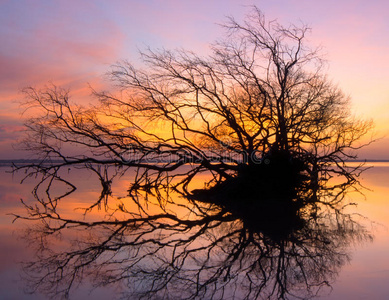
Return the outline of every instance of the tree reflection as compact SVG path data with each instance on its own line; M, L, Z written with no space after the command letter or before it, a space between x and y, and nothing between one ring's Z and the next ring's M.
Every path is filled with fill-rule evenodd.
M83 214L66 216L62 209L75 186L68 181L73 170L68 174L57 173L45 182L40 182L33 194L40 205L26 206L29 216L15 216L39 221L41 225L29 229L25 236L37 246L37 260L24 265L32 293L38 291L54 297L65 297L82 282L91 281L95 287L114 286L120 290L119 296L131 299L265 299L311 298L331 285L340 269L349 259L348 250L352 244L371 238L368 232L344 211L344 201L333 200L354 187L350 184L339 184L328 189L321 185L303 180L287 193L283 192L275 197L270 193L265 197L243 191L240 198L214 189L196 190L189 196L179 198L175 195L164 193L162 187L159 194L130 188L128 198L114 198L110 187L103 183L101 195L93 205L86 207ZM101 182L110 182L117 173L101 168L93 168ZM103 218L93 214L103 202L107 213ZM51 195L65 189L59 187L58 183L69 185L69 189L55 197Z

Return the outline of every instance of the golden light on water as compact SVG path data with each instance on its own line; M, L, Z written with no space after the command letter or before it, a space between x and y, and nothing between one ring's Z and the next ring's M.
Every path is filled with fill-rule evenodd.
M389 212L387 208L389 201L389 187L385 184L389 178L389 163L370 163L375 167L364 172L361 183L371 190L363 190L364 195L356 193L350 193L347 197L350 202L356 202L358 206L350 207L350 211L362 215L357 217L374 236L373 242L357 244L350 249L352 256L350 263L344 266L333 286L333 291L325 299L340 299L357 297L361 293L373 298L379 298L385 294L386 288L385 282L389 277L389 262L387 255L389 248ZM99 197L99 184L93 174L83 172L79 173L70 171L69 176L76 180L79 186L78 190L66 199L64 199L62 212L64 216L73 217L77 215L82 216L82 207L86 209L91 200ZM8 262L12 260L32 257L30 252L21 245L21 240L15 242L15 234L20 234L19 228L24 228L28 224L20 220L11 226L12 217L4 214L0 221L1 226L0 233L6 246L2 249L7 252L2 257L7 258L2 264L1 273L11 269L16 270L19 266ZM9 213L21 212L19 197L27 201L32 200L31 189L32 179L27 181L27 185L19 186L17 177L12 178L9 174L2 173L1 178L3 193L1 197L2 211ZM129 180L122 178L113 187L113 198L109 199L112 210L119 202L128 203L125 190L128 188ZM92 222L107 216L107 212L94 208L90 216L84 221ZM82 235L89 239L89 232L76 232L65 234L63 238L76 238ZM183 203L182 214L189 213L184 207L187 200L178 198L174 198L178 208ZM161 212L158 205L153 205L151 200L148 213L152 214ZM204 182L200 179L194 183L193 188L201 188ZM59 240L56 248L60 249L66 245L65 240ZM129 217L125 213L117 212L117 219ZM3 284L14 286L16 291L17 280L10 284L4 279Z

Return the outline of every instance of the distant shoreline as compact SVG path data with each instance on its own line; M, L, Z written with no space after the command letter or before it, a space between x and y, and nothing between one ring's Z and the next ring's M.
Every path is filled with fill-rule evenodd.
M0 167L5 167L14 165L18 165L20 166L26 164L31 164L40 162L40 160L34 159L0 159ZM358 159L354 160L345 160L345 162L351 162L360 163L364 162L368 163L372 163L389 162L389 159ZM53 161L53 163L60 162L62 161Z

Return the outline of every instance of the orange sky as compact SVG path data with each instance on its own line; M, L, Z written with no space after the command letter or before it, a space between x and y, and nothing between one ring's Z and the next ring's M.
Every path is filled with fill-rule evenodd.
M360 152L360 158L388 159L389 133L387 126L389 118L389 21L387 17L389 2L385 0L364 1L354 0L339 1L277 0L267 1L243 0L181 0L107 1L41 0L29 1L25 0L11 1L0 1L0 159L25 158L26 154L14 151L11 146L22 131L19 106L15 101L23 98L19 90L26 86L42 87L49 82L71 88L74 101L86 101L88 82L97 88L106 82L102 76L112 64L124 58L134 62L139 61L138 49L153 48L183 48L204 54L209 52L208 45L223 35L223 30L216 24L225 22L225 16L232 15L240 21L249 10L248 5L254 4L263 11L268 19L278 19L282 24L303 22L312 26L312 34L309 39L313 45L322 45L329 63L328 76L343 89L345 93L351 96L354 112L363 117L376 119L376 136L383 139Z

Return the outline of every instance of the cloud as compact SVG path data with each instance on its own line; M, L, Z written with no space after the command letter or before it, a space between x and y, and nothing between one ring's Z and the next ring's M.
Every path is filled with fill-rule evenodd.
M38 85L51 81L71 81L75 78L85 77L85 82L90 74L100 73L119 58L124 35L114 22L98 7L84 3L74 5L66 5L60 1L54 5L43 1L37 5L33 6L27 1L19 1L8 5L0 15L0 37L2 44L0 51L0 90L10 92L27 85Z
M24 132L25 132L25 128L20 118L16 116L14 116L10 113L8 114L2 113L0 116L0 159L6 159L21 158L26 157L26 154L21 151L15 151L13 145L17 143L21 139Z
M22 122L19 118L14 118L14 117L1 114L0 117L0 142L11 141L16 141L17 139L24 130L25 132L25 128Z
M25 129L25 127L21 125L8 125L0 124L0 142L9 141L15 141L15 137L16 137L22 133Z

